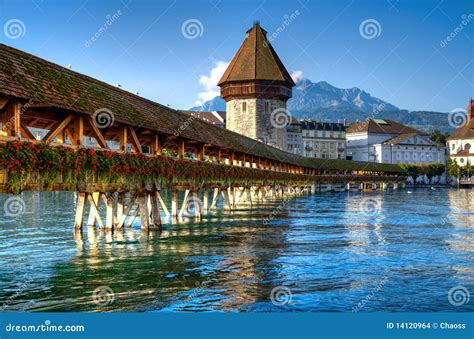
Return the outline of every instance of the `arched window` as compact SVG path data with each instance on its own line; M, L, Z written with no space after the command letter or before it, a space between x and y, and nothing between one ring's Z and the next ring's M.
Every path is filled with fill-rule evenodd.
M471 149L471 144L470 143L466 143L464 147L465 150L468 151Z
M242 104L242 112L245 113L247 112L247 104L248 103L244 102Z

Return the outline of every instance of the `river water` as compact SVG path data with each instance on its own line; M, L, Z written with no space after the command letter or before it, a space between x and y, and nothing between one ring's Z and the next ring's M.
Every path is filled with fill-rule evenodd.
M0 194L0 307L5 311L221 311L229 312L341 311L349 312L398 311L474 311L474 190L419 189L410 191L358 193L350 192L297 197L289 201L279 200L263 203L252 209L242 206L230 214L222 210L206 217L200 222L189 220L180 224L165 224L161 233L142 234L137 223L123 232L109 234L85 227L83 237L73 233L75 194L66 192L26 192L20 195L25 207L21 214L2 210L10 195Z

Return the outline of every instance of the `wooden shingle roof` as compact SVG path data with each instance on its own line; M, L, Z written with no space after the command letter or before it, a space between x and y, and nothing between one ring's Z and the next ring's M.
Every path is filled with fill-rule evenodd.
M257 22L247 33L244 41L229 65L222 77L218 83L219 86L227 82L242 82L258 80L280 82L288 84L291 87L296 85L268 40L265 32Z
M180 131L181 137L251 155L289 164L311 168L334 169L356 169L381 170L399 172L399 166L371 163L360 163L341 160L332 160L312 159L292 154L275 148L228 130L213 125L198 119L193 120L182 130L182 126L189 120L189 115L141 97L116 87L13 48L0 43L0 94L44 104L60 109L92 115L98 109L106 108L113 112L115 121L156 131L165 134L173 135L176 131Z

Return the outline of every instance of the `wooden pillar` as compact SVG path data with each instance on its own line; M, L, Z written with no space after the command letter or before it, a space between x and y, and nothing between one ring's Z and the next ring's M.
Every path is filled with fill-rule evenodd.
M83 144L84 128L84 119L82 115L79 115L75 117L74 124L74 140L73 144L80 146L84 145Z
M193 200L195 212L195 217L199 219L201 218L201 202L199 198L198 190L196 188L192 193Z
M83 219L85 211L86 201L86 197L87 193L83 192L79 192L78 194L76 207L75 222L74 226L76 230L82 230L83 224Z
M185 143L184 139L179 138L177 141L178 145L178 158L184 158L185 152Z
M7 109L7 115L6 113L7 119L6 123L7 131L7 135L13 137L19 137L20 135L20 123L21 109L21 105L18 101L13 101L8 104Z
M199 145L198 149L197 160L204 161L205 157L205 146L206 145L203 144Z
M139 193L138 197L140 214L141 225L141 229L144 230L149 230L149 216L147 199L146 198L147 192L143 191Z
M177 208L178 206L178 192L176 188L172 188L172 192L171 211L172 218L177 218L178 214Z
M212 203L211 204L210 209L216 208L219 194L220 193L220 189L218 188L214 188Z
M122 225L120 225L120 220L122 220L124 213L124 203L125 193L123 192L118 192L117 195L117 203L116 212L117 216L116 218L115 227L120 228L121 228Z
M221 193L224 199L224 204L226 208L227 208L229 212L232 210L231 202L229 197L229 193L228 189L225 189L221 191Z
M93 207L91 206L89 211L89 215L88 219L87 226L95 226L96 220L95 214L96 216L96 214ZM94 192L90 194L89 194L93 200L95 204L95 205L97 208L100 202L99 197L100 193L98 192Z
M208 187L204 187L203 192L203 213L208 213L209 195L208 197L209 191Z
M119 137L120 149L121 151L125 151L127 150L128 138L128 129L126 125L122 125L124 126L120 126Z
M157 195L155 191L150 194L152 211L153 224L155 228L160 228L161 226L161 215L159 203L157 199Z
M190 190L188 189L186 189L185 192L184 197L181 208L179 213L179 217L181 217L184 213L186 210L188 206Z
M106 205L106 230L109 231L113 230L114 220L114 208L115 210L114 203L114 194L109 192L103 195L104 202Z
M156 193L157 199L158 199L162 209L167 217L171 216L162 197L160 191L157 191Z

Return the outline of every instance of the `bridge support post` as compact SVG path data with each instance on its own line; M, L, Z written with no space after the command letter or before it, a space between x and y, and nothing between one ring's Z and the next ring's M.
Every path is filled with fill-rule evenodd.
M96 220L94 211L92 207L92 205L89 211L89 214L87 224L87 226L95 226ZM100 203L100 192L95 192L88 194L91 195L93 200L97 207L97 209Z
M107 193L103 195L102 196L106 205L106 230L109 232L113 230L114 220L114 194L110 193Z
M167 217L171 216L170 215L169 211L163 199L160 191L158 189L156 192L157 199L158 199L162 209Z
M199 191L198 189L194 189L192 193L192 197L194 205L195 215L195 216L199 221L201 218L201 201L199 198Z
M220 188L216 188L218 187L214 188L212 203L211 204L210 209L214 209L216 208L219 195L220 191Z
M87 193L83 192L79 192L78 194L76 207L75 224L75 229L78 230L82 230L83 224L83 219L85 211L86 197Z
M182 217L184 213L188 206L189 200L190 190L188 189L186 189L185 192L181 208L178 216L181 217Z
M124 208L125 193L123 192L117 192L117 202L116 215L117 215L114 225L117 228L122 228L120 224L120 220L123 218Z
M142 191L141 193L140 191L138 196L140 215L141 227L142 231L148 231L149 229L149 216L148 207L147 196L146 192Z
M155 228L160 228L161 226L161 213L159 203L157 199L157 193L158 192L154 191L150 193L151 207L151 212L152 216L153 224Z
M177 218L178 214L177 207L178 209L178 192L176 188L172 188L172 191L171 196L172 194L171 201L171 214L174 221Z
M208 187L206 185L203 190L203 213L207 214L208 213L209 197L208 195L209 191Z

